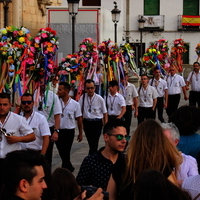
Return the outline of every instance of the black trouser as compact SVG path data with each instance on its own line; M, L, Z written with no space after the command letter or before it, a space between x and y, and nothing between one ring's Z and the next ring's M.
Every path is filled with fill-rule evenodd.
M138 118L137 116L138 121L138 125L146 119L152 118L150 119L155 119L154 112L152 109L152 107L140 107L139 105L138 110Z
M54 143L51 139L51 136L49 138L49 146L48 147L45 155L47 160L49 162L50 168L52 163L52 159L53 149ZM51 135L54 133L54 126L52 127L50 127L50 129Z
M192 91L190 91L189 98L189 105L192 106L196 107L196 103L197 104L199 108L200 106L200 92Z
M89 121L85 119L83 119L83 127L85 134L86 137L88 142L89 148L89 155L94 153L97 152L98 148L99 139L101 134L102 127L103 125L102 120L96 121Z
M172 113L176 111L178 107L180 100L180 94L176 94L174 95L168 95L168 105L166 109L166 114L167 112L168 117L170 117Z
M126 105L126 111L124 115L126 127L127 135L131 134L130 133L130 129L132 117L132 105Z
M55 142L60 156L62 160L62 167L65 168L66 168L72 172L74 171L74 167L72 165L70 161L70 153L71 149L74 139L75 133L75 129L60 129L58 140Z
M155 116L156 119L156 109L158 114L158 119L162 122L160 123L164 123L163 113L164 99L163 97L159 97L158 96L157 101L156 107L154 112Z

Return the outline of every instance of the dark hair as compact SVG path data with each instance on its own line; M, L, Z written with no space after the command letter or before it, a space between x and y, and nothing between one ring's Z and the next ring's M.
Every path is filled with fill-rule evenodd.
M136 180L135 184L134 185L134 196L133 200L144 200L142 199L149 200L159 199L166 200L191 200L191 198L188 193L184 191L169 181L161 172L154 170L146 170L142 172L141 172Z
M51 199L60 200L71 200L75 198L75 197L79 195L80 191L79 187L74 176L70 170L63 168L57 168L52 174L52 188L53 198Z
M199 62L195 62L194 61L193 66L196 64L200 65L200 63Z
M179 129L180 135L191 135L195 133L200 127L200 109L195 107L187 106L180 106L169 118L169 122L173 122L177 127Z
M66 90L70 91L71 87L69 83L65 82L60 82L59 85L63 85L65 89Z
M33 95L29 93L24 93L21 97L22 100L22 97L29 97L29 95L32 99L33 102Z
M94 80L90 79L86 79L88 80L85 80L84 86L86 86L86 83L93 83L95 86L95 84Z
M104 127L103 130L103 134L110 133L112 133L113 129L117 127L122 127L126 128L126 125L124 121L120 119L114 119L112 120L107 122Z
M36 166L43 166L45 162L45 157L38 152L33 150L28 149L26 150L20 150L11 152L7 154L3 162L3 169L4 169L2 173L4 186L5 192L6 193L10 195L14 195L18 186L19 182L23 179L27 180L31 185L33 179L37 174L36 170L33 168Z
M0 93L0 98L6 99L4 98L7 98L10 102L10 94L6 93Z
M119 81L113 80L109 82L109 86L114 87L114 86L118 86L119 85L118 82Z

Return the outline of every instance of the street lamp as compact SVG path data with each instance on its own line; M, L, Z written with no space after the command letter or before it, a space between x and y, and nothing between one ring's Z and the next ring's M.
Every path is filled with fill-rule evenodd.
M117 23L119 22L120 14L121 10L118 9L117 7L118 7L116 2L114 0L113 4L114 2L114 8L111 12L112 16L112 20L114 23L114 27L115 39L115 43L117 43Z
M11 4L12 0L0 0L0 3L3 3L4 13L4 26L5 28L8 24L8 11L9 7L8 6L10 2Z
M81 0L67 0L68 4L69 14L71 15L72 19L72 53L76 52L75 51L75 22L76 16L78 13L79 1Z
M146 20L142 17L144 16L141 16L138 20L139 29L140 33L140 65L141 63L140 68L140 75L142 75L142 60L143 52L142 37L142 32L144 28L144 24Z

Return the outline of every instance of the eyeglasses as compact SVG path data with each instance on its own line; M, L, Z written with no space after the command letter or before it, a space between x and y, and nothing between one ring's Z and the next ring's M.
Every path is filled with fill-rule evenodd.
M89 89L93 90L95 88L93 87L86 87L87 90L91 90Z
M176 71L174 70L169 70L172 71Z
M26 105L26 104L30 105L32 102L33 101L22 101L21 104Z
M53 79L54 81L58 81L58 79Z
M129 135L125 135L125 136L121 134L106 134L110 136L115 136L116 137L118 141L120 141L125 138L127 142L128 141L130 140L130 136Z
M140 80L147 80L147 78L143 78Z

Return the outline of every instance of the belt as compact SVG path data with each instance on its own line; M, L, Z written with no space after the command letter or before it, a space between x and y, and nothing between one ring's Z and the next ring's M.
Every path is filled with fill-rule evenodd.
M102 119L96 118L85 118L82 120L91 121L102 121Z
M107 115L110 117L118 117L118 115Z
M171 96L180 95L180 93L176 94L168 94L168 96Z

